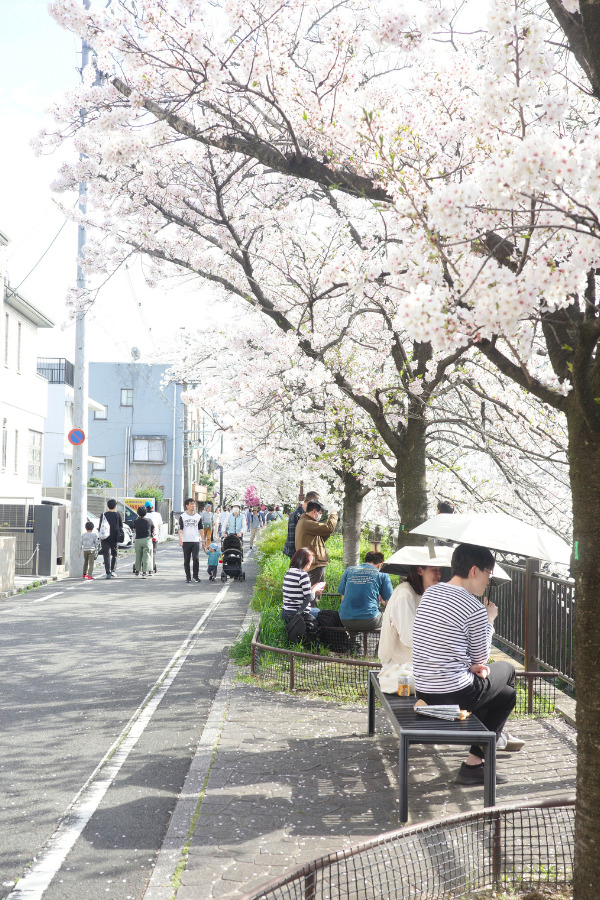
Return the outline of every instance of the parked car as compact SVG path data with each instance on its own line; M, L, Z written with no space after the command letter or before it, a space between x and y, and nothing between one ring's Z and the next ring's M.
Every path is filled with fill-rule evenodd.
M130 507L125 507L125 515L123 515L123 504L118 502L117 509L120 505L123 521L124 540L117 545L120 549L126 549L132 546L133 542L133 532L128 522L133 511ZM68 500L53 498L43 498L41 502L48 505L66 506L70 509L72 503ZM98 532L99 524L99 517L87 511L85 520L91 522L94 526L94 530ZM133 516L136 518L137 514Z

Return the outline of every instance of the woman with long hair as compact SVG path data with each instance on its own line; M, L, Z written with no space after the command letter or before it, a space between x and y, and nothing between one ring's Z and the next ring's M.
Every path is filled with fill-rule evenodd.
M389 664L412 665L412 632L417 609L424 591L441 580L441 568L449 563L442 554L443 548L437 548L438 556L428 559L426 548L407 548L395 554L386 564L393 570L395 559L399 556L407 562L398 563L406 575L406 580L396 587L387 605L383 616L378 653L379 658L383 665ZM427 565L409 564L416 563L421 558Z
M291 559L290 566L284 577L283 584L283 601L282 616L286 622L292 619L297 613L306 611L317 617L319 610L315 603L315 597L308 572L315 559L314 553L308 548L304 547L297 550Z

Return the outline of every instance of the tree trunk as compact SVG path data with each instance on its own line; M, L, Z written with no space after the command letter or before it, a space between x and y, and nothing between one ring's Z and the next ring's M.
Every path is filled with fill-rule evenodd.
M363 486L358 478L351 473L345 471L343 475L344 494L342 516L343 554L344 567L358 565L360 556L360 538L362 509L363 501L370 489Z
M574 545L573 574L575 581L576 616L575 625L575 653L577 704L577 803L576 807L574 897L578 900L597 900L600 881L600 578L600 439L589 431L576 403L572 402L567 415L569 430L569 458L573 505Z
M399 547L409 544L423 544L423 536L409 535L410 530L427 519L426 453L426 435L427 425L421 410L411 415L410 409L404 441L403 454L396 460L396 496L401 526L398 543Z

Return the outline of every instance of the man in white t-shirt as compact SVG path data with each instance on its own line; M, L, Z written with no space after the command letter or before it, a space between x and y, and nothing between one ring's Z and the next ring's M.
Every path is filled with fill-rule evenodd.
M219 519L219 536L224 536L226 532L226 528L229 518L229 510L224 506L220 514Z
M196 504L192 497L185 500L185 512L179 516L179 543L183 550L185 575L187 583L192 583L192 576L190 572L190 557L193 562L193 582L199 582L199 553L200 539L203 532L202 517L196 510Z

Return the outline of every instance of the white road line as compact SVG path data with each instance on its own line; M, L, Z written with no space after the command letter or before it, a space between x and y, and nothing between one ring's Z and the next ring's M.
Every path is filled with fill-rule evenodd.
M58 591L51 594L47 595L46 596L32 601L34 603L40 603L59 595L65 592L63 591Z
M191 630L123 730L66 810L56 831L36 856L36 861L5 900L39 900L43 895L105 795L172 684L208 620L226 594L231 585L227 584L214 598L203 615Z
M183 857L184 847L193 832L201 798L220 738L238 669L234 662L230 660L212 704L193 759L170 821L169 826L149 882L141 900L170 900L173 896L173 882L172 877ZM248 609L239 637L247 630L254 618L252 611Z

